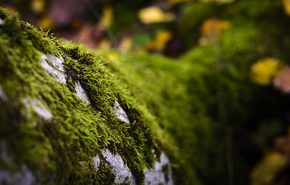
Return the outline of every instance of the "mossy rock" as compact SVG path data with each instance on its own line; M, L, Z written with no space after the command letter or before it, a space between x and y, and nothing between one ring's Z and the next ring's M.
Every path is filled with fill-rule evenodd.
M123 54L113 50L95 52L68 42L59 40L27 23L20 21L18 17L4 9L0 9L0 69L1 73L0 82L0 182L8 184L130 184L201 184L203 178L211 175L212 167L208 158L219 158L215 151L221 151L210 147L215 145L210 118L206 116L207 102L198 97L192 100L191 82L196 83L197 88L203 88L202 72L207 66L192 68L192 63L181 60L184 66L170 59L143 53ZM224 174L223 169L216 174Z
M130 84L123 84L107 66L108 61L101 56L97 56L70 44L64 43L24 22L19 21L17 17L1 8L0 13L0 56L1 60L0 69L1 73L0 82L0 142L0 180L1 184L144 184L173 184L172 165L175 170L180 163L173 141L160 126L152 113L148 110L143 102L138 102L127 87Z
M2 8L0 14L0 69L1 73L0 80L0 183L13 184L20 182L31 184L195 184L219 184L218 178L224 183L227 177L226 158L224 154L225 142L224 132L219 129L215 130L217 124L222 124L212 111L218 106L214 99L219 88L229 88L227 102L238 112L243 104L231 95L236 79L226 82L222 81L228 76L219 76L215 69L216 65L215 48L211 46L196 48L177 62L163 57L144 53L123 54L113 50L93 52L71 43L60 41L24 22ZM232 53L240 52L241 48L237 47ZM239 90L238 98L244 93ZM251 35L245 37L251 40Z
M235 132L227 133L235 128L243 128L255 118L257 125L264 120L263 116L269 114L267 107L276 107L286 99L270 87L258 87L249 81L248 72L251 65L267 52L259 50L262 41L260 30L251 24L233 28L218 38L216 45L199 46L188 52L184 57L174 60L159 56L140 52L127 54L112 50L104 51L91 51L81 46L57 39L51 35L35 28L27 23L20 21L16 16L4 9L0 9L0 180L0 184L190 184L209 184L214 185L227 184L229 173L227 167L228 159L226 154L228 134L235 140ZM233 146L233 154L236 177L236 184L248 184L249 166L241 156L238 146ZM257 107L262 115L257 118L256 111Z

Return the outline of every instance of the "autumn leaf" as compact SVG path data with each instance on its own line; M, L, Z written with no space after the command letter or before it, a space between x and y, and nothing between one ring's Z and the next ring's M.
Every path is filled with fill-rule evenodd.
M122 40L119 46L118 47L121 51L126 52L130 51L132 48L132 41L131 37L127 36L125 36Z
M265 58L258 61L258 62L251 66L250 73L250 78L253 82L258 84L261 85L269 85L272 81L275 76L277 76L280 70L280 67L281 63L279 60L272 58Z
M164 30L160 30L162 31L158 31L156 35L155 39L148 43L147 48L150 50L155 50L161 52L165 48L166 44L172 37L172 33L168 31Z
M209 44L214 42L217 36L221 35L223 33L231 28L231 24L229 21L223 20L219 20L215 18L210 18L203 22L203 23L201 27L201 32L202 36L200 39L200 44Z
M44 30L48 30L53 27L53 22L51 18L47 16L44 16L40 18L38 24L38 26L42 28Z
M290 67L286 67L282 69L282 70L276 78L275 78L273 83L276 88L280 90L284 93L290 93Z
M290 15L290 0L283 0L284 9L287 15Z
M221 20L219 20L215 18L211 18L211 19L206 20L202 25L201 31L203 36L207 36L218 35L231 28L231 25L229 21Z
M45 0L33 0L31 3L31 7L32 11L36 13L40 13L44 12L46 4Z
M101 40L97 47L101 49L106 49L110 48L111 44L109 40L108 39L104 39L102 40Z
M87 47L95 49L102 40L104 38L104 34L103 34L102 30L99 29L98 26L91 24L86 24L82 26L82 27L78 32L72 39L73 40L79 43L82 43L86 45Z
M251 174L251 177L252 185L269 185L274 179L278 172L284 168L287 164L288 162L288 158L285 156L277 152L270 152L272 153L268 153L264 158L253 170Z
M162 10L158 7L154 6L150 6L152 7L149 7L142 9L138 12L138 16L141 21L146 24L157 23L162 22L166 22L175 20L176 17L175 14L171 13L167 13Z
M106 6L103 11L103 13L99 24L100 28L106 30L111 27L113 20L113 10L111 6Z

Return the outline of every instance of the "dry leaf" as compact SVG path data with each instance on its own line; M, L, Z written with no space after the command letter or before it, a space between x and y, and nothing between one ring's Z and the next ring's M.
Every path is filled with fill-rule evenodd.
M100 23L99 25L101 29L106 30L111 27L113 20L113 10L111 6L106 6L103 11L103 14L101 18Z
M229 21L221 20L219 20L215 18L212 18L207 20L203 23L201 31L202 31L202 35L207 37L211 36L215 36L220 34L229 29L230 29L231 25Z
M286 13L286 14L290 15L290 0L283 0L284 9Z
M102 49L106 49L110 48L111 44L109 40L108 39L104 39L98 44L98 48Z
M77 42L85 44L88 47L93 49L97 47L98 43L102 40L104 36L102 30L99 29L98 26L90 24L87 24L83 25L80 31L74 36L72 40L76 41Z
M33 0L31 3L31 7L32 11L36 13L40 13L44 12L46 4L45 0Z
M139 19L144 23L146 24L162 22L166 22L175 20L176 16L172 13L167 13L162 11L159 7L153 6L152 6L140 10L138 14Z
M274 86L280 90L284 93L290 93L290 67L285 67L274 80Z
M38 26L42 28L44 30L48 30L53 27L53 22L50 17L46 16L45 16L41 18L40 19L38 23Z
M132 40L129 36L125 36L122 40L119 46L118 47L121 51L126 52L130 51L132 48Z
M269 185L274 179L277 174L281 170L286 166L288 162L288 158L285 156L277 152L272 152L268 154L267 154L264 158L253 170L251 174L251 184L254 185Z
M155 50L160 52L164 50L165 47L167 42L171 39L172 39L172 33L168 31L162 30L160 31L158 31L156 36L154 40L148 43L147 48L151 50Z
M280 65L281 65L279 60L272 58L265 58L258 61L258 62L251 66L250 73L250 78L253 82L258 84L261 85L269 85L272 81L275 76L277 76L280 70Z
M210 18L203 22L201 29L202 36L200 39L200 44L209 44L214 43L214 42L216 39L216 37L223 33L231 28L231 23L228 21L223 20L219 20L215 18Z

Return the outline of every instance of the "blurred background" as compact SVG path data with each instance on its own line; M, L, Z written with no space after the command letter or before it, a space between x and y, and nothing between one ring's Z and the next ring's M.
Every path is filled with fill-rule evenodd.
M225 180L229 185L238 184L267 185L290 185L290 179L290 100L289 96L290 90L290 0L135 0L131 1L125 0L0 0L0 5L19 13L22 19L46 31L54 33L58 37L82 44L94 50L99 50L115 48L124 53L139 51L160 55L175 59L171 61L178 63L178 58L183 58L191 60L191 51L200 48L211 46L216 50L219 55L234 62L242 68L242 63L249 59L246 77L247 76L252 84L257 87L259 92L263 92L261 97L256 97L255 107L248 107L253 112L243 121L242 116L230 114L226 124L236 122L228 129L231 129L233 148L232 161L225 176L230 180ZM251 48L243 48L247 35L254 35L254 40ZM217 182L204 174L203 184L227 184ZM220 49L220 45L227 43L227 49ZM206 58L207 52L197 56ZM235 36L235 42L232 42L231 38ZM227 101L229 105L232 101Z
M59 37L78 42L94 49L101 48L118 48L123 51L138 50L145 50L151 52L159 53L171 57L176 57L180 56L189 49L193 47L197 44L207 42L206 38L202 37L207 35L212 31L219 33L230 28L231 24L228 20L218 20L215 14L211 16L203 15L206 12L197 12L196 2L208 3L210 0L195 1L193 0L136 0L132 1L122 0L63 0L59 1L55 0L1 0L0 5L14 10L20 14L23 19L45 30L49 30ZM230 4L234 0L218 0L213 2L222 5Z

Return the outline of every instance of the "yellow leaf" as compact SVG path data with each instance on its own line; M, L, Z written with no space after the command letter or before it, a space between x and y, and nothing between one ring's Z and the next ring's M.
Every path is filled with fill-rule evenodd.
M106 6L103 11L103 12L100 22L100 27L103 29L107 29L111 27L113 20L113 10L111 6Z
M44 12L46 3L45 0L33 0L31 3L31 9L34 10L32 11L36 13L40 13Z
M202 36L200 39L200 44L209 44L214 43L214 42L216 39L216 37L223 33L231 28L231 24L229 21L223 20L219 20L215 18L210 18L203 22L201 29Z
M53 26L53 22L51 18L47 16L42 17L39 21L38 24L38 26L39 26L45 30L47 30L49 29Z
M172 33L168 31L162 30L160 31L158 31L154 40L148 43L147 48L150 49L154 50L161 51L165 48L166 44L172 37Z
M108 39L104 39L98 44L98 48L101 49L106 49L110 48L111 43L110 42Z
M281 65L279 60L272 58L265 58L263 59L258 61L258 62L251 66L250 73L250 79L254 82L260 85L267 85L271 83L274 77L278 75L280 70L280 65Z
M285 11L287 15L290 15L290 0L283 0L283 3Z
M205 36L214 36L218 35L231 28L231 25L229 21L214 19L216 18L212 18L205 21L202 26L202 35Z
M287 157L279 153L275 152L270 152L272 153L267 154L264 158L253 170L251 174L251 177L252 185L266 185L273 184L271 183L279 171L285 167L287 165L288 161Z
M146 24L162 22L166 22L175 20L176 16L172 13L168 13L164 12L159 8L155 6L150 6L152 7L149 7L142 9L138 12L138 16L141 21Z

